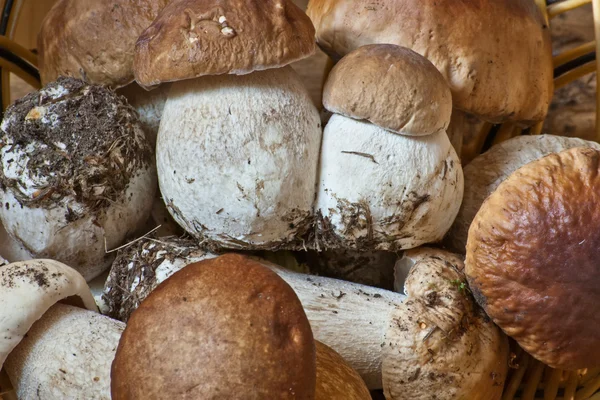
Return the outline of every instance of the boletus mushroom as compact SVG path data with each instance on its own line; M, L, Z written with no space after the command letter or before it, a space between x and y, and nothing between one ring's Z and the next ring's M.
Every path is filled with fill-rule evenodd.
M347 55L333 68L325 86L323 100L326 108L335 113L325 128L320 161L320 178L317 197L317 248L347 248L355 250L382 250L393 251L412 248L442 239L458 213L463 193L463 177L460 161L446 134L452 111L452 97L444 78L429 61L411 50L393 45L368 45L360 48Z
M464 254L466 247L468 231L476 214L487 197L492 194L505 179L522 166L550 154L576 147L586 147L600 149L600 145L596 142L586 141L581 139L551 135L524 135L499 143L483 154L477 157L464 168L465 187L463 200L458 214L446 238L447 243L457 252Z
M307 11L316 28L316 35L319 46L336 60L362 46L377 43L388 43L407 47L429 59L444 76L452 92L454 107L491 122L511 121L528 125L534 122L543 120L548 110L553 90L553 69L550 31L547 21L533 0L492 0L470 1L440 0L384 0L370 3L342 0L310 0Z
M0 267L0 363L6 370L19 399L39 398L48 400L74 398L110 399L109 384L111 363L124 324L98 314L94 300L83 277L70 267L52 260L31 260L11 264Z
M105 87L87 84L74 78L62 78L19 100L7 109L0 130L0 218L8 234L27 250L32 258L50 258L66 263L79 271L89 281L111 265L114 254L106 252L120 245L127 236L135 233L149 216L156 187L156 173L151 149L146 140L134 110L129 107L124 99Z
M334 349L361 375L369 389L384 389L388 399L430 399L433 393L441 399L467 398L477 400L492 400L500 398L508 366L508 340L472 300L462 271L463 265L461 258L441 250L431 249L416 249L406 252L411 270L406 282L407 295L343 281L292 272L260 259L249 260L241 255L227 254L216 259L221 263L246 266L258 264L268 266L287 282L297 294L309 319L315 338ZM155 279L146 280L145 275L141 279L129 278L151 287L156 287ZM201 266L212 261L206 260L193 265ZM207 291L208 287L191 289ZM138 297L138 301L144 304L144 297ZM138 290L133 295L148 293ZM105 296L109 296L116 292L109 291Z
M164 8L154 22L140 37L136 45L134 69L137 82L146 88L174 80L161 119L157 143L157 164L160 188L168 208L178 223L189 233L210 248L257 249L271 250L286 247L302 247L300 238L311 226L321 131L319 114L297 75L288 64L311 55L314 51L314 29L306 14L288 0L268 0L258 3L250 0L204 1L174 0Z
M113 400L127 399L172 398L206 399L213 398L236 399L315 399L316 365L315 345L310 326L300 302L291 287L275 273L263 265L242 256L224 256L189 265L174 274L155 289L131 315L118 347L111 374L111 391Z
M578 147L544 157L521 167L504 180L483 204L477 213L469 230L467 243L466 272L475 298L493 320L525 350L538 360L554 368L573 370L600 366L600 316L595 312L600 301L598 250L600 246L600 233L596 224L600 218L600 149Z

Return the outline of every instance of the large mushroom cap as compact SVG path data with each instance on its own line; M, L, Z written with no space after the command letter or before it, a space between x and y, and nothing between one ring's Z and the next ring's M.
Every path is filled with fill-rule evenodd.
M596 312L600 297L600 265L598 261L600 242L600 151L588 148L575 148L540 159L524 166L508 177L486 201L477 214L469 231L467 246L466 271L475 297L497 324L535 358L553 367L565 369L577 369L600 366L600 315Z
M486 198L495 191L500 184L517 169L531 162L553 153L557 153L575 147L588 147L600 149L600 144L582 139L549 135L526 135L517 137L493 146L489 151L477 157L464 168L464 197L458 214L447 236L448 243L457 251L464 254L467 241L468 231L475 216Z
M217 398L230 399L314 399L316 374L315 346L310 326L301 304L293 290L273 272L259 263L242 256L230 254L188 266L175 274L153 291L132 315L119 344L111 375L113 399L181 398L181 393L186 392L186 398L201 399Z
M133 81L133 56L135 43L142 31L147 28L169 0L59 0L46 16L38 37L38 46L41 78L44 84L54 81L60 76L70 76L83 79L90 83L118 87L123 86Z
M328 53L340 57L361 46L376 43L390 43L407 47L428 58L444 76L451 88L455 107L478 115L485 119L498 122L506 120L530 122L542 120L546 115L552 94L552 65L550 34L546 21L532 0L484 0L480 1L432 0L387 0L372 2L337 0L311 0L307 12L316 27L318 44Z
M306 14L289 0L225 0L217 2L206 0L173 0L160 14L153 23L139 38L136 47L134 66L136 81L146 88L163 82L182 80L206 75L227 74L244 74L263 69L281 67L311 55L315 51L314 28Z
M323 92L323 104L329 111L357 119L365 119L383 128L400 134L419 136L445 132L450 122L452 110L452 97L445 79L428 60L411 50L396 45L379 45L363 46L347 55L334 67L329 76Z

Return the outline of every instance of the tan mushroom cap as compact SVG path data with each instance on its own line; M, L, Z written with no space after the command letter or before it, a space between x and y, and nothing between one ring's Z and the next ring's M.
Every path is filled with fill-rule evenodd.
M337 59L364 45L376 43L389 43L407 47L428 58L445 77L452 91L454 107L475 114L489 121L518 121L529 123L542 120L546 115L552 95L552 59L550 34L546 21L532 0L384 0L373 2L338 0L311 0L306 11L315 25L318 45Z
M131 316L118 347L111 374L111 389L113 399L181 398L183 391L188 399L314 399L316 375L315 346L310 326L298 297L287 283L266 267L243 256L231 254L189 265L173 275L154 290Z
M509 176L486 201L477 214L470 229L467 244L466 272L475 297L494 321L525 350L540 361L553 367L570 370L600 366L600 315L597 310L600 299L600 265L599 261L600 235L600 151L588 148L573 148L527 164Z
M45 18L38 37L39 67L43 85L54 81L60 76L70 76L85 80L90 83L118 87L124 86L133 81L133 58L135 43L142 31L148 27L169 0L58 0Z
M574 147L588 147L600 149L599 143L566 136L546 135L527 135L519 136L495 145L486 152L478 156L464 167L464 195L460 210L450 230L447 234L447 243L455 250L461 254L465 253L469 227L470 227L476 214L487 197L494 192L501 183L519 168L531 162L553 153L557 153Z
M134 69L136 80L142 87L150 87L164 82L188 79L206 75L229 74L245 74L258 70L281 67L309 56L315 52L314 28L306 14L289 0L223 0L216 3L209 0L173 0L160 14L153 23L140 37L136 45Z
M315 400L371 400L371 395L365 383L357 372L335 351L321 342L316 341L316 355L317 375Z
M411 50L396 45L384 44L362 46L347 55L333 68L325 85L323 95L323 104L329 111L356 119L365 119L387 130L406 135L419 136L445 132L450 122L452 111L452 98L450 90L444 78L430 61Z

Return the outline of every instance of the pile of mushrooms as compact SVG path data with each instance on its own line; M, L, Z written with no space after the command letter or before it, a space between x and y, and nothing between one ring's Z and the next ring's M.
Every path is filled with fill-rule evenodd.
M511 363L509 338L542 363L567 370L600 367L600 320L592 308L600 299L597 254L600 244L600 144L549 135L519 137L493 147L461 168L462 126L474 119L529 127L545 118L553 89L549 29L533 0L462 2L446 0L384 0L368 5L340 0L309 0L306 13L290 0L91 0L58 0L46 18L39 36L40 73L45 86L9 107L0 126L0 254L9 260L0 269L0 366L19 398L64 399L234 398L371 399L370 391L382 391L386 399L501 400ZM273 263L291 257L296 271ZM105 284L93 298L90 280ZM334 60L326 67L316 45ZM0 374L0 394L6 383Z

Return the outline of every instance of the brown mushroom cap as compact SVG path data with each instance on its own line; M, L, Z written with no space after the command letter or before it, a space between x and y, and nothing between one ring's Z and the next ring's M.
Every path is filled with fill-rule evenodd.
M507 120L529 122L542 120L547 112L552 94L552 66L550 33L546 22L533 0L384 0L373 2L338 0L310 0L307 12L316 27L318 45L333 56L339 58L364 45L376 43L389 43L407 47L428 58L445 77L452 91L454 107L475 114L486 120L498 122Z
M466 270L471 288L477 300L496 323L534 357L552 367L571 370L600 366L600 314L596 311L600 300L600 228L600 151L588 148L575 148L545 157L524 166L508 177L486 201L477 214L470 229L467 244Z
M147 28L169 0L59 0L48 13L43 23L38 37L39 65L42 82L44 84L54 81L60 76L70 76L83 79L90 83L118 87L123 86L133 81L133 56L135 43L142 31Z
M430 61L411 50L396 45L384 44L362 46L342 58L331 72L324 88L323 101L325 108L332 112L356 119L365 119L387 130L407 135L419 136L445 132L450 122L452 111L452 99L450 90L444 78Z
M316 391L315 400L371 400L370 393L365 383L357 372L335 351L321 342L316 341L316 360L317 372Z
M173 0L160 14L152 24L140 37L136 45L134 68L136 80L141 86L150 87L164 82L188 79L206 75L229 74L245 74L258 70L281 67L311 55L315 52L314 28L307 15L289 0L223 0L216 3L209 0Z
M314 399L316 375L315 346L309 323L298 298L288 284L266 267L243 256L231 254L187 266L157 287L131 316L118 347L111 374L112 399L186 398L191 399Z

